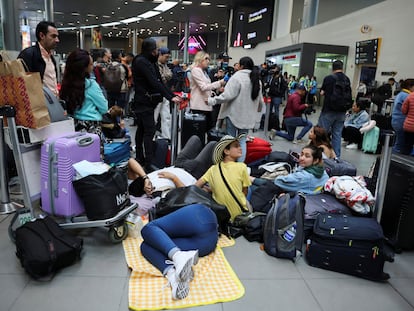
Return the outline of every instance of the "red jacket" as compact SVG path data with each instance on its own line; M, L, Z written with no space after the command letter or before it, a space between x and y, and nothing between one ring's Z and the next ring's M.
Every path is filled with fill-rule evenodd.
M403 104L401 109L403 114L407 115L403 125L404 130L408 132L414 132L414 92L412 92L406 99Z
M301 117L303 111L306 107L304 103L302 103L302 99L300 95L296 92L288 96L287 104L284 113L284 118L295 117Z

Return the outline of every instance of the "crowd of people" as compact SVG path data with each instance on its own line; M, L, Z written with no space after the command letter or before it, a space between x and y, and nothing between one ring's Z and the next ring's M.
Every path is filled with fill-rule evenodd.
M350 79L344 74L344 62L337 60L332 63L332 73L324 78L320 88L320 95L324 97L324 103L316 126L306 116L312 111L318 91L317 77L304 75L297 80L274 65L266 73L247 56L229 66L230 56L224 52L218 56L216 69L210 66L210 55L204 51L197 52L192 63L187 69L176 60L169 64L171 54L167 47L159 48L152 38L143 39L140 55L124 54L117 50L103 49L95 60L88 51L81 49L73 50L67 58L60 89L57 82L57 67L52 54L59 41L57 28L52 22L41 21L36 28L37 44L20 52L19 58L23 58L30 71L39 71L44 85L66 102L66 112L75 118L76 128L90 131L112 121L119 125L121 136L125 134L122 118L127 111L132 111L137 128L135 138L136 156L128 161L129 192L139 204L140 213L146 213L157 204L158 192L149 176L171 180L174 188L195 185L211 192L214 200L228 209L231 221L250 207L248 197L249 187L263 185L260 178L251 177L244 161L246 156L246 137L259 123L263 113L264 95L270 96L270 108L276 119L275 126L270 132L271 140L278 136L295 143L303 143L306 133L310 141L302 149L298 161L299 168L285 176L278 176L273 181L279 193L297 191L311 195L320 193L328 178L323 165L324 158L341 158L342 139L348 143L346 149L361 148L363 136L359 130L371 120L365 102L358 100L368 94L363 82L357 87L357 100L352 100ZM210 209L200 204L193 204L149 223L142 230L143 241L141 248L143 256L167 278L171 287L173 299L183 299L188 295L191 281L195 278L193 267L200 257L208 255L215 249L218 238L218 226L216 217ZM161 123L159 136L171 140L171 109L182 103L183 98L174 92L185 90L191 92L189 111L206 116L207 130L222 122L225 134L220 140L207 143L198 135L192 136L176 158L174 170L164 170L153 167L154 149L153 139L156 135L158 118ZM400 91L395 97L392 115L392 126L396 133L395 153L411 154L414 142L414 78L400 81ZM396 81L392 78L378 90L372 101L381 109L385 97L394 97ZM285 99L286 106L280 123L280 108ZM303 127L297 136L297 127Z

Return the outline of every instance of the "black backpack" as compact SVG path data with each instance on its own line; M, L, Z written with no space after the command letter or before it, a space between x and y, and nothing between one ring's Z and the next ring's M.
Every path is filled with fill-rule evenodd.
M16 255L20 260L21 264L27 273L35 279L46 277L52 277L58 270L67 266L71 265L80 258L80 254L83 246L83 240L71 235L57 224L51 217L27 222L16 230Z
M331 110L340 112L344 112L348 110L352 107L352 92L350 82L349 80L345 75L343 79L341 79L336 74L332 74L333 78L335 79L335 83L333 89L333 91L329 99L330 106Z
M271 181L267 180L264 184L259 186L253 190L250 201L251 205L252 205L253 211L258 212L268 213L272 206L274 196L281 193L281 188L277 186Z
M302 193L287 193L273 199L273 203L271 208L267 215L263 230L264 250L270 255L279 258L286 258L295 260L297 256L297 252L301 252L304 239L304 207L306 202L305 197Z

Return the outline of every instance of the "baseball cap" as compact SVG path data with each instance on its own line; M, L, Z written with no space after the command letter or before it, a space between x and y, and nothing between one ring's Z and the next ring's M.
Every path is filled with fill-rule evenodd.
M163 47L159 48L159 54L163 55L167 54L171 54L169 49L166 47Z
M223 52L219 54L217 58L218 59L232 59L232 57L231 57L226 53L228 52Z

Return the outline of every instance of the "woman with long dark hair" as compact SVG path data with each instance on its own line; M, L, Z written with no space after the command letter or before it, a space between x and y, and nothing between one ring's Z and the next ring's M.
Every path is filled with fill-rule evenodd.
M225 120L227 134L236 137L241 134L247 134L249 130L254 128L256 123L260 121L261 113L263 104L262 87L259 68L255 66L253 60L249 57L242 57L239 62L240 68L229 80L226 85L223 93L218 96L208 98L209 105L222 104L218 118ZM237 161L244 162L246 155L246 138L239 140L242 147L242 155Z
M99 123L102 119L102 115L106 113L108 109L108 103L101 89L95 80L90 78L90 74L93 69L93 62L92 58L88 52L81 49L77 49L69 54L67 59L60 92L60 98L66 102L67 113L74 117L77 130L95 128L99 127Z

